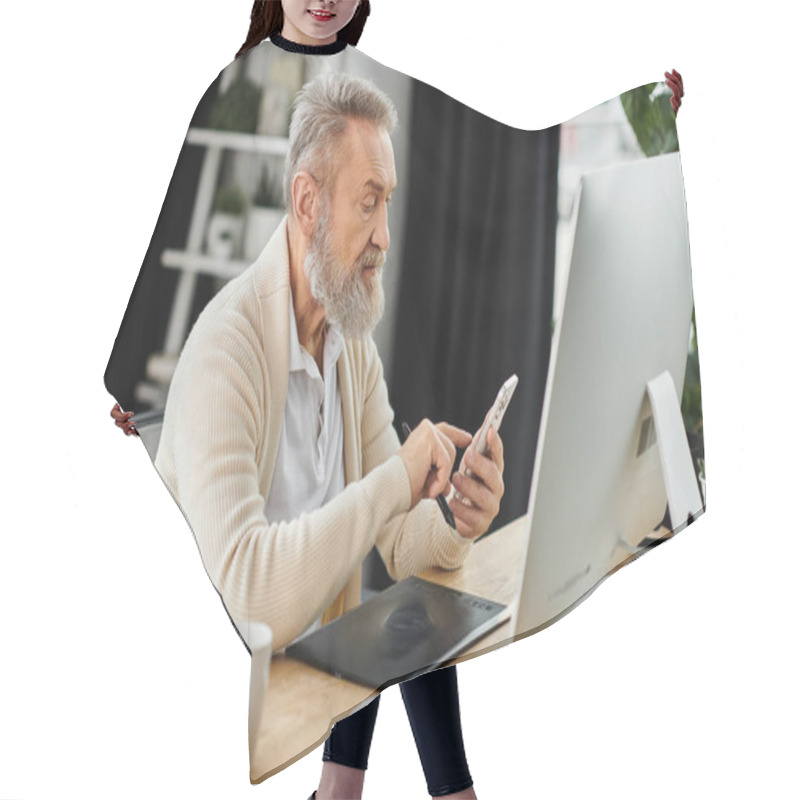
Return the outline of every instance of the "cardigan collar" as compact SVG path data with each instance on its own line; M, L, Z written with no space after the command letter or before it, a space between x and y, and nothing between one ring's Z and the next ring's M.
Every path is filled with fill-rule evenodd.
M267 430L273 433L266 438L270 445L262 463L262 492L267 496L275 466L287 395L290 359L291 289L289 275L288 212L252 266L252 279L261 315L261 342L267 366L266 382L268 410ZM363 478L361 426L361 414L356 408L354 373L351 363L352 353L350 340L343 339L343 345L337 361L337 373L342 405L343 431L343 455L346 485ZM361 564L359 564L344 587L324 612L322 622L326 624L360 602L361 580Z
M281 429L286 400L291 359L290 346L291 305L292 301L289 273L288 212L253 265L252 279L261 314L261 343L268 370L269 392L269 429L275 431ZM356 413L353 391L353 375L349 361L349 340L343 338L337 361L337 377L341 394L344 430L344 462L346 484L362 478L360 431L360 414ZM277 456L277 437L274 437L275 447L267 454L269 483Z

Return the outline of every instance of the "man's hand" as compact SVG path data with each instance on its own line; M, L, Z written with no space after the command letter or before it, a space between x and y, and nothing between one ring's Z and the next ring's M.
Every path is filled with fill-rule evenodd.
M453 484L460 494L472 503L470 507L453 496L450 500L450 506L456 519L457 531L466 538L475 539L486 532L499 511L500 501L504 493L503 473L504 469L503 442L494 427L490 427L487 438L489 449L488 456L483 456L469 448L464 455L465 464L474 475L472 478L457 472L453 477Z
M111 411L111 415L114 419L117 426L124 431L126 435L130 436L131 435L140 436L135 426L135 422L131 419L134 412L123 412L118 402L115 404Z
M681 104L681 99L684 94L682 76L674 69L670 72L665 72L666 82L667 86L672 90L673 96L670 100L671 105L676 115Z
M410 480L412 497L411 508L415 507L421 499L432 498L443 492L448 492L450 487L450 478L456 453L456 447L467 447L473 437L467 432L446 423L440 423L435 426L426 418L411 433L398 453L404 462Z

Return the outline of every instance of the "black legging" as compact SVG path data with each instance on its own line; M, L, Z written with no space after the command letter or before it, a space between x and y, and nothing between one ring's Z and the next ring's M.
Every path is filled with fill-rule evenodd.
M465 755L461 727L456 668L453 666L436 670L399 684L427 783L429 794L434 797L448 794L466 789L473 785ZM366 771L366 767L380 699L380 695L367 706L335 724L324 746L323 761L329 761Z

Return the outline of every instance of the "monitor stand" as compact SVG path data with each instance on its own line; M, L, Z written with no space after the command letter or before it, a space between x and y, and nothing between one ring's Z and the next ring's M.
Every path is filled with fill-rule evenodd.
M646 400L649 406L642 435L648 441L640 443L640 447L653 442L658 449L660 463L668 506L671 529L668 533L654 532L634 544L619 530L615 545L632 554L640 554L644 550L657 545L681 531L698 516L698 511L704 508L697 482L675 384L669 371L665 370L646 384Z
M676 387L669 371L665 371L648 382L647 391L653 415L657 445L660 457L673 533L677 533L691 523L703 505L692 460Z

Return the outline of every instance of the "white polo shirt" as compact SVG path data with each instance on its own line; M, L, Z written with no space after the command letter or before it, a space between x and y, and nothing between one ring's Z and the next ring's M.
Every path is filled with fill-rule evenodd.
M343 417L336 365L344 343L341 335L332 325L327 330L323 353L323 370L321 375L313 356L299 343L295 313L290 300L289 374L285 409L274 473L264 511L268 522L288 521L323 506L345 488L343 449ZM302 635L320 628L321 615Z

